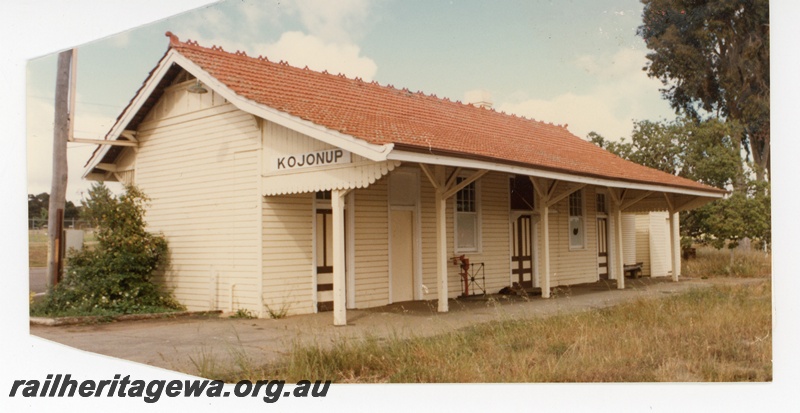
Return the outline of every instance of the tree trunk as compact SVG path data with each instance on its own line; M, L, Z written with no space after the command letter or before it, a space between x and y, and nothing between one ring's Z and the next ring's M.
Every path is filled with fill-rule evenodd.
M58 281L62 257L62 232L59 224L63 218L68 177L67 154L67 143L69 131L70 116L69 111L69 90L71 66L73 50L60 52L58 59L55 100L54 136L53 147L53 167L51 189L49 201L48 232L48 262L47 283L48 287L55 285Z
M770 141L770 129L768 123L766 127L762 127L750 136L750 149L753 156L755 167L756 179L760 182L769 181L770 159L771 142Z
M744 160L741 156L741 152L743 147L743 139L746 132L745 130L737 128L738 132L734 132L732 137L734 144L737 149L737 156L739 160L736 167L737 170L732 183L734 191L740 191L746 188L746 183L744 169Z
M734 275L734 248L729 248L730 255L729 260L729 267L728 274L730 275Z

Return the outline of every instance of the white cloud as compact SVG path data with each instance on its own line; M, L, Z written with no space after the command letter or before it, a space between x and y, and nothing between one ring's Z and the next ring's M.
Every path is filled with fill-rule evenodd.
M273 61L283 60L296 67L308 66L312 70L321 71L326 70L331 73L342 73L350 77L360 77L366 81L371 81L377 70L377 65L372 59L360 55L360 49L356 44L327 43L315 36L297 32L285 32L277 42L257 47L263 50L263 54Z
M289 13L298 13L301 21L311 34L320 38L327 42L342 43L349 43L358 38L362 35L366 19L369 14L370 6L370 0L340 0L336 1L322 0L296 0L287 4Z
M326 70L331 73L342 73L350 77L360 77L365 80L372 80L377 72L377 64L371 58L361 55L361 48L353 41L363 29L369 9L369 2L365 0L328 1L297 0L281 3L275 16L268 12L276 10L251 2L237 4L233 16L213 9L182 23L175 31L184 40L191 39L206 47L217 45L230 52L241 50L252 56L264 55L272 61L288 61L292 66L309 68L318 71ZM259 34L261 25L271 21L278 25L279 14L297 16L308 32L292 31L284 32L276 42L264 42Z
M549 99L515 99L499 103L496 109L548 122L569 125L568 129L574 134L584 139L589 132L594 131L612 140L630 136L634 121L648 119L652 120L652 114L657 113L666 119L673 115L668 103L661 99L658 89L662 86L658 80L650 79L642 69L645 63L644 53L633 49L623 49L608 58L602 60L592 56L581 56L575 59L574 64L596 80L596 85L583 92L571 92L562 94Z
M514 113L541 121L559 124L569 124L568 129L574 134L580 137L584 137L593 130L598 131L613 131L617 132L630 131L630 122L615 118L607 104L601 97L590 95L577 95L568 93L549 100L531 99L516 103L503 103L496 108L509 113Z

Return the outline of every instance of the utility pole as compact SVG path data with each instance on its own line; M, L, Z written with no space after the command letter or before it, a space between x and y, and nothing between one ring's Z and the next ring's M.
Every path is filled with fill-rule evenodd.
M52 181L49 201L48 228L48 261L47 286L51 287L59 282L63 263L63 220L68 176L67 153L67 144L71 130L72 112L70 107L71 95L74 102L74 91L70 91L72 82L71 77L74 76L73 63L74 49L62 52L58 55L55 102Z

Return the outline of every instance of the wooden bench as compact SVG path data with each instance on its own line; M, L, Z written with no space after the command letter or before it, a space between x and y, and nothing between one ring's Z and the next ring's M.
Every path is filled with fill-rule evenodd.
M637 263L624 265L624 274L631 277L635 278L639 278L642 274L642 270L643 262L639 262Z

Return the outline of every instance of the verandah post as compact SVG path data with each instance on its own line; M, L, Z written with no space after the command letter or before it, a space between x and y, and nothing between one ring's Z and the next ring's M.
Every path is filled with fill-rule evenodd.
M346 190L332 190L331 194L333 253L333 313L335 326L343 326L347 324L346 318L345 257L344 205L345 201Z
M625 277L623 247L622 215L621 200L620 200L613 203L614 215L615 244L616 248L615 261L617 284L618 289L625 289Z
M547 202L544 203L541 208L541 228L543 244L543 267L544 267L542 276L541 285L542 298L550 298L550 286L551 282L550 271L550 256L549 233L549 208Z
M444 196L445 187L444 182L444 167L440 166L435 166L435 177L439 184L435 195L436 227L437 279L438 301L438 312L448 312L448 291L447 268L448 259L447 254L446 225L446 200Z
M679 280L681 269L680 243L679 228L679 216L677 212L669 211L670 241L670 248L672 252L672 261L671 265L672 269L672 278L674 282L680 281Z

